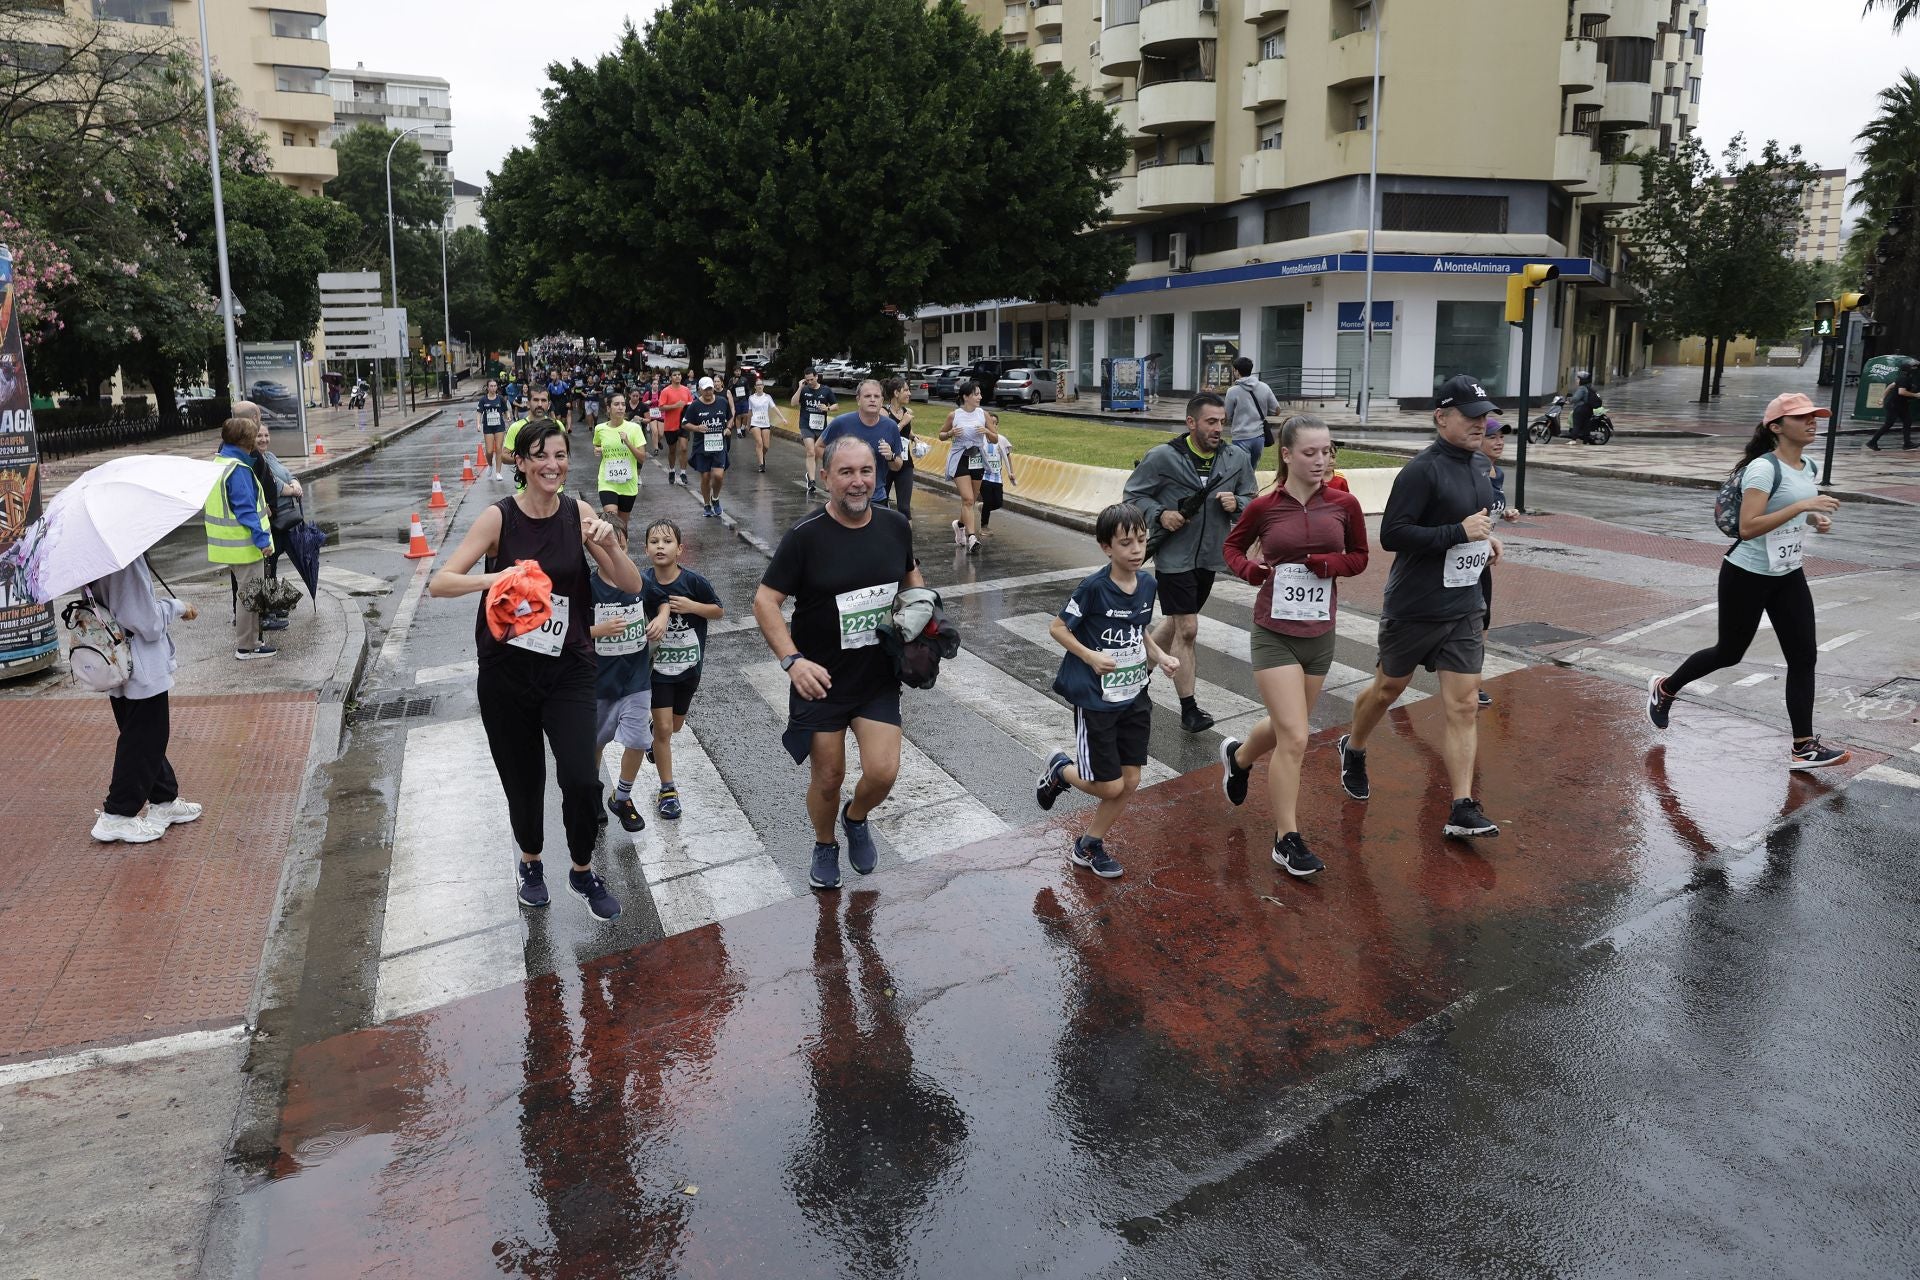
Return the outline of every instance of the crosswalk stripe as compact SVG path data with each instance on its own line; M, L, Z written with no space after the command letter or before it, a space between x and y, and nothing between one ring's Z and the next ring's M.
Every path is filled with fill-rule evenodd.
M1057 750L1071 748L1073 717L1068 707L964 648L954 658L943 661L937 690L990 723L1033 753L1041 764ZM1166 781L1178 775L1176 770L1151 757L1142 769L1142 784Z
M1216 717L1215 730L1231 737L1235 730L1244 728L1266 713L1261 705L1227 689L1202 679L1197 679L1194 688L1196 701ZM1057 654L1060 650L1049 633L1054 614L1034 613L999 619L999 625L1032 644ZM1156 673L1148 684L1148 694L1155 704L1178 716L1181 702L1170 679Z
M330 565L319 569L319 580L341 588L351 594L384 594L393 591L393 583L385 579L352 571L339 566ZM380 547L384 550L390 549L391 543L381 542Z
M1198 641L1206 647L1243 661L1251 661L1251 637L1250 632L1201 614L1198 619ZM1373 674L1335 661L1330 667L1323 686L1323 693L1352 702L1371 682ZM1409 686L1393 705L1404 706L1426 699L1429 694Z
M905 861L912 861L1004 833L1009 825L902 734L900 769L889 799L873 812L870 820ZM743 669L747 681L776 713L784 718L788 707L789 679L776 665L754 662ZM860 769L857 743L848 734L846 772L850 784ZM794 803L802 799L796 788Z
M1871 633L1866 630L1857 630L1848 632L1816 646L1820 652L1831 652Z
M1772 678L1771 673L1758 673L1743 677L1733 682L1733 687L1750 687L1764 682Z
M438 666L419 668L415 674L415 685L420 685L455 680L477 678L478 663L474 658L462 661Z
M1591 667L1633 677L1643 682L1654 676L1664 676L1670 673L1613 658L1596 649L1589 648L1575 651L1558 660L1564 665L1572 667ZM1696 682L1687 686L1686 692L1698 696L1706 696L1715 692L1718 687L1715 683Z

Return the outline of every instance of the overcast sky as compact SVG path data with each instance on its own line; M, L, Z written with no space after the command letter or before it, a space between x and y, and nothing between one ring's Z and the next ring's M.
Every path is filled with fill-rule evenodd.
M658 3L569 0L546 11L547 20L520 0L466 0L458 6L395 3L391 0L332 0L328 22L332 56L338 69L364 62L369 68L439 75L451 81L455 144L451 159L456 176L481 185L511 147L525 141L550 61L590 60L611 48L629 15L641 30ZM1723 0L1711 6L1701 116L1703 137L1717 153L1734 132L1743 132L1753 144L1768 138L1801 145L1807 159L1827 169L1851 165L1852 137L1873 112L1876 94L1906 67L1920 68L1920 22L1895 38L1884 15L1862 18L1860 0Z

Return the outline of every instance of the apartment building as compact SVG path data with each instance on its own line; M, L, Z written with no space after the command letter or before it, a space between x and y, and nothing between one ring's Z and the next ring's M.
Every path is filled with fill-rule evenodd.
M451 123L450 83L442 78L417 74L368 71L361 62L351 70L334 70L327 79L334 111L329 141L367 122L398 132L419 126L429 126L410 136L423 150L428 163L444 170L448 165L453 143L450 128L438 129L431 126Z
M1070 309L1018 303L921 311L905 334L923 360L945 362L1000 352L1048 359L1091 386L1106 355L1159 353L1163 391L1195 387L1202 339L1232 339L1280 389L1348 398L1357 390L1368 319L1364 311L1372 124L1380 122L1371 380L1373 396L1419 401L1447 376L1469 371L1500 395L1518 389L1519 335L1503 322L1504 278L1525 261L1554 261L1562 278L1540 296L1533 387L1564 386L1572 369L1593 368L1599 381L1640 368L1647 352L1630 281L1631 259L1611 223L1639 200L1640 176L1631 154L1671 146L1694 126L1700 95L1708 6L1688 0L1069 0L1057 4L968 0L971 11L1053 74L1067 74L1108 103L1131 144L1103 233L1126 237L1136 256L1129 278L1096 305Z
M1816 182L1805 189L1802 201L1802 219L1791 256L1799 261L1838 261L1842 255L1845 245L1844 222L1848 173L1846 169L1821 170Z

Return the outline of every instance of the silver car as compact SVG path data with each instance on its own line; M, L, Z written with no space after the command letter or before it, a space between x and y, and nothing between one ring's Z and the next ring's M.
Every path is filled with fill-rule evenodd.
M1009 370L994 384L993 399L996 404L1018 404L1029 405L1040 402L1053 402L1059 399L1057 373L1053 370L1036 367L1017 367Z

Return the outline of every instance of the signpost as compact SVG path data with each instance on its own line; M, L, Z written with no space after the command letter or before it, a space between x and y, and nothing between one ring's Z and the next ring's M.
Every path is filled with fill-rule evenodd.
M386 313L379 272L326 272L318 275L321 304L322 337L330 359L384 359L393 357L392 343L386 338ZM373 424L379 426L379 395L377 385L373 397Z

